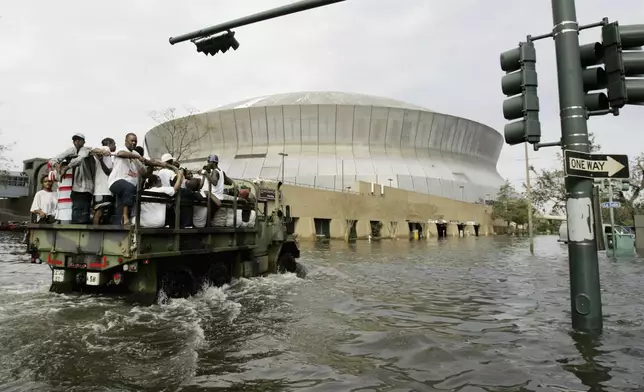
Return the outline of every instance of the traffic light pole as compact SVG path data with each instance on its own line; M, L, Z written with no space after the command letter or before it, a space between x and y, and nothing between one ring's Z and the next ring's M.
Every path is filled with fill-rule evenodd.
M593 231L592 201L593 193L593 179L566 176L565 183L567 198L566 205L567 209L569 261L572 325L573 329L585 332L600 332L603 326L597 248ZM582 74L578 33L579 29L574 0L552 0L553 20L553 35L555 40L560 110L560 119L562 131L562 149L590 153Z
M529 244L529 249L531 254L534 255L534 235L532 203L533 203L532 196L532 190L530 178L530 170L529 157L528 144L526 141L524 144L525 158L526 182L526 187L528 202L528 222Z

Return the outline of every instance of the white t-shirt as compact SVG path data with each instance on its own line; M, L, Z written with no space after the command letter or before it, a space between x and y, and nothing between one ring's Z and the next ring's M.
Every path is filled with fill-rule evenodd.
M115 156L112 171L108 180L108 187L111 187L113 183L118 180L123 179L134 185L138 185L139 169L143 167L139 160L124 158ZM117 150L117 154L122 151L128 152L137 155L135 156L140 156L135 150L129 151L126 147L122 147Z
M94 195L99 196L111 195L109 188L109 176L104 172L100 162L102 160L105 165L108 169L113 169L113 156L107 156L103 157L93 156L96 162L94 191ZM109 152L109 147L103 146L99 148L103 150Z
M207 207L198 206L194 206L193 211L193 226L201 228L201 227L205 227L207 219Z
M219 200L224 200L224 190L225 188L223 172L221 169L213 169L219 173L219 178L216 184L212 184L211 191ZM208 191L210 182L206 176L203 176L204 180L203 185L201 190L202 196L206 197L206 192ZM211 172L212 176L214 177L214 172Z
M169 187L172 186L170 181L176 174L175 172L171 170L166 168L161 168L163 169L158 170L156 174L157 174L161 181L161 186L165 187Z
M33 212L37 210L41 210L48 215L54 215L57 207L57 195L53 192L49 192L45 190L39 190L35 195L31 207L30 211ZM37 222L41 220L40 216L37 217Z
M141 204L141 211L140 215L141 219L140 223L141 227L158 228L166 226L166 204L160 203L155 203L145 202ZM145 190L147 192L153 192L162 193L170 196L174 196L174 187L156 187Z

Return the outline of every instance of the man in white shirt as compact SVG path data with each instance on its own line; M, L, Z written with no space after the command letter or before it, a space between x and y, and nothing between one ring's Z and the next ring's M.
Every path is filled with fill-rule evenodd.
M145 168L143 164L146 162L145 158L140 156L135 150L137 143L137 136L131 132L126 135L124 146L119 148L116 152L112 170L108 178L108 184L110 192L115 196L116 202L116 211L115 218L120 220L120 224L125 226L130 224L130 217L135 203L139 176L145 172Z
M211 209L211 217L207 218L212 220L212 216L218 211L221 206L221 201L227 197L224 193L225 185L231 185L236 188L235 182L226 175L225 172L218 167L219 160L218 156L213 154L208 157L207 161L207 165L201 173L204 179L202 189L202 194L204 197L208 197L208 192L210 188L209 202L212 202ZM212 187L208 185L212 183Z
M176 175L175 171L168 168L163 168L158 170L156 174L160 178L162 187L171 187L170 180ZM165 163L169 165L174 165L174 157L168 153L164 153L161 158L161 162Z
M98 225L105 222L105 218L110 218L114 197L110 191L108 181L113 167L114 159L113 155L104 155L102 156L94 155L95 162L94 191L94 213L93 224ZM100 149L107 154L113 154L116 150L116 145L114 140L110 138L106 138L102 140Z
M30 212L37 215L36 222L46 223L53 222L57 206L57 199L56 195L52 190L52 182L48 175L44 175L41 179L42 189L35 194L31 207Z
M160 228L166 226L166 214L167 210L173 210L163 203L144 202L141 203L140 222L140 227L155 228ZM158 175L152 175L148 177L144 188L145 192L151 192L163 194L170 196L174 196L178 192L183 181L183 176L181 171L179 171L174 186L162 186L161 180Z

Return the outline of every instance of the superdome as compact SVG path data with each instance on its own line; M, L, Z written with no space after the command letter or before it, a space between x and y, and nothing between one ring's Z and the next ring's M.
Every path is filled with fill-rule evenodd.
M250 179L261 178L280 179L283 159L285 183L339 190L353 185L355 180L390 185L403 189L472 202L493 197L503 182L495 167L503 144L502 136L492 128L471 120L434 112L422 107L390 99L360 94L337 92L299 92L259 97L223 106L194 116L186 123L190 125L189 138L201 138L199 145L188 161L199 167L210 153L219 154L221 167L230 177ZM150 156L157 158L167 151L163 139L168 139L167 124L162 124L146 133L145 141ZM289 154L283 158L280 153Z

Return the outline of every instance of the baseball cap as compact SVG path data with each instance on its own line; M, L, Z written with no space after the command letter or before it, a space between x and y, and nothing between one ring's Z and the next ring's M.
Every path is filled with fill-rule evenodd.
M85 140L85 136L81 133L77 133L73 135L72 140L81 139Z
M172 160L173 161L174 159L172 155L168 153L166 153L162 155L161 160L163 162L167 162Z
M213 154L208 157L207 162L212 163L218 163L219 161L219 159L217 155Z

